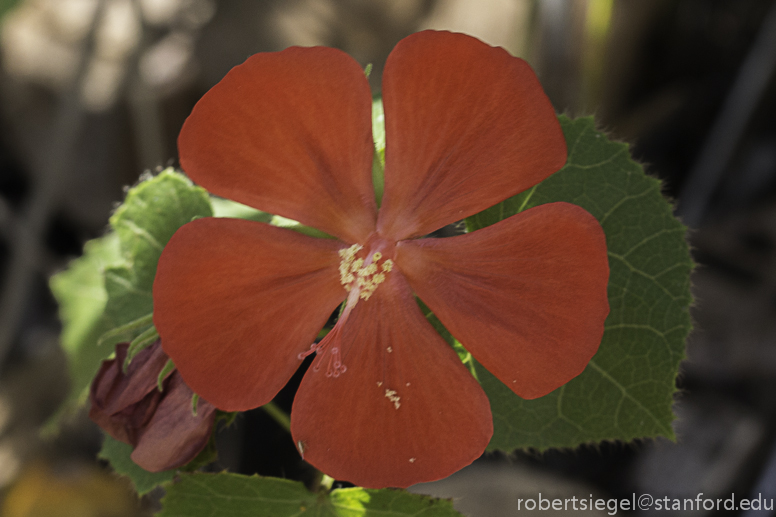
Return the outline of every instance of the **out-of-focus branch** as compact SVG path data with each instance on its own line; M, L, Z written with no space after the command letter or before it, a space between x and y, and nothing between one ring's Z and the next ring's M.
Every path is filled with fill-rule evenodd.
M88 35L83 41L79 54L78 66L70 87L61 99L51 137L50 144L41 147L48 150L31 198L11 229L10 242L11 256L0 295L0 368L4 361L18 332L20 321L28 302L29 288L41 265L42 239L50 214L57 204L60 190L71 163L73 150L81 131L85 114L81 100L81 93L94 50L97 28L103 12L105 1L99 0L93 16Z
M759 104L776 68L776 4L773 4L760 29L758 35L720 112L692 169L679 197L678 212L687 226L696 227L702 223L713 195L725 171L728 166L754 112Z

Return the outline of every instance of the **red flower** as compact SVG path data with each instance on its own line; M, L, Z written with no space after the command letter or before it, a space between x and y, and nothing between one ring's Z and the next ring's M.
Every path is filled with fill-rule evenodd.
M303 379L292 408L292 435L305 459L333 477L368 487L403 486L446 477L481 455L493 432L488 398L454 352L425 319L413 295L418 295L483 366L524 399L543 396L581 373L598 348L607 311L608 267L603 229L587 211L566 203L545 204L468 235L442 239L418 238L489 207L542 181L566 163L565 141L551 105L527 63L465 35L428 31L402 39L386 61L382 89L386 123L385 190L378 210L372 183L371 94L361 66L343 52L328 48L290 48L281 52L255 55L233 70L200 100L183 127L178 141L182 166L192 179L213 193L318 228L336 239L318 239L252 221L203 218L181 227L163 251L154 287L154 320L165 347L188 384L203 397L224 410L245 410L270 402L313 349L318 355ZM328 318L344 299L348 301L335 327L320 344L309 347Z
M115 439L134 446L131 459L145 470L157 472L180 467L190 462L204 449L210 438L215 419L215 407L203 399L199 402L196 416L192 415L192 391L183 381L178 372L174 370L164 378L162 392L158 388L158 376L169 359L158 342L138 353L132 360L125 373L122 369L130 343L121 343L116 346L116 355L114 359L104 361L91 386L90 393L91 406L89 414L90 418Z

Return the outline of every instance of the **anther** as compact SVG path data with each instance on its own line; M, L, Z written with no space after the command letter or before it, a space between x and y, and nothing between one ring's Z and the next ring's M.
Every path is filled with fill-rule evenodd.
M376 251L368 257L369 263L365 265L365 259L361 257L356 258L356 254L364 248L359 245L354 245L348 248L339 250L341 261L339 266L340 280L344 288L349 291L356 290L354 301L367 300L372 296L378 285L386 281L386 274L392 270L393 262L389 259L379 262L384 257L380 251Z

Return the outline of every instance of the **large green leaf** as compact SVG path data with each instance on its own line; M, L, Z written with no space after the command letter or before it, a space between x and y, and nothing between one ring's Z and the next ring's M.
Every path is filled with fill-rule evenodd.
M549 202L566 201L582 206L598 219L606 234L610 267L608 294L611 312L605 323L605 332L598 352L581 375L545 397L533 400L521 399L478 364L476 373L491 401L495 431L488 449L571 447L587 442L661 436L673 438L671 409L679 363L684 358L685 340L691 328L689 309L691 302L689 274L693 266L685 238L686 228L673 217L670 205L662 195L659 181L644 174L642 167L631 159L627 145L610 141L604 134L595 130L593 118L570 119L561 115L560 120L568 145L569 155L566 167L537 186L467 220L467 229L473 231L529 208Z
M163 500L163 510L156 515L160 517L230 517L237 516L266 517L317 516L350 517L374 516L389 517L452 517L461 515L453 509L451 502L398 490L387 489L377 490L359 488L337 489L329 493L311 493L301 483L284 479L223 473L219 474L181 474L177 481L166 486L167 493Z

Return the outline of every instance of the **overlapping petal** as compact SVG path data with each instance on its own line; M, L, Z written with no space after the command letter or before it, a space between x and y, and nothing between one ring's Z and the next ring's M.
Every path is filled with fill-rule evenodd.
M199 400L196 416L192 414L192 392L178 373L174 373L165 384L165 394L146 426L131 455L133 461L148 471L159 472L181 466L182 459L189 461L197 456L206 446L211 436L216 414L216 408L205 400Z
M161 336L164 350L173 360L186 383L197 393L220 409L232 411L251 409L269 402L285 384L301 363L297 355L307 349L332 312L347 294L339 282L339 250L345 245L333 239L316 239L291 231L255 222L235 219L202 218L180 228L166 246L160 259L154 286L154 322Z
M483 452L492 434L492 421L488 399L451 347L447 345L425 319L400 273L393 271L368 300L358 302L345 321L339 323L327 337L329 347L339 347L347 370L337 377L326 377L325 368L308 370L297 393L292 410L292 434L306 460L334 478L350 481L366 487L405 487L415 483L443 478L469 464Z
M371 180L373 145L371 133L371 94L364 72L353 59L341 51L324 47L306 48L292 47L281 52L256 54L232 70L198 102L182 128L178 141L181 164L186 173L197 183L215 194L276 214L302 222L349 242L363 240L374 228L376 217L376 202Z
M396 262L417 294L481 364L521 397L530 399L542 396L564 384L582 372L599 347L608 310L607 287L609 273L604 232L595 218L580 207L566 203L552 203L539 206L467 235L443 239L426 239L400 242L396 249Z
M523 60L510 56L504 49L491 47L469 36L444 32L424 31L403 39L390 54L383 74L383 96L386 130L385 190L377 226L385 237L399 240L423 235L485 209L538 183L562 167L566 160L566 144L554 111L532 70Z

